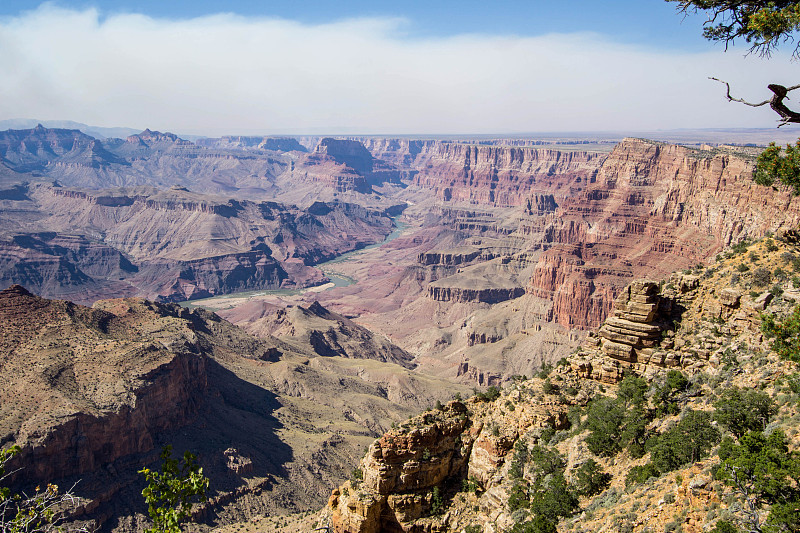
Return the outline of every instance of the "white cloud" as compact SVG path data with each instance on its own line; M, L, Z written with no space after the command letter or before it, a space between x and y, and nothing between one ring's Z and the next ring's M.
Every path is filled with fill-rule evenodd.
M780 55L768 61L736 52L678 53L618 44L596 34L557 34L528 37L466 35L443 38L414 39L403 36L401 19L354 19L322 25L307 25L285 20L219 15L183 20L155 19L140 15L115 15L103 18L94 10L75 11L46 5L18 17L0 19L0 118L31 117L74 120L99 125L119 125L203 134L250 132L485 133L582 130L639 130L718 127L770 127L776 116L768 109L756 109L724 101L724 87L706 79L710 74L731 81L735 92L753 101L768 98L765 85L770 82L797 83L797 65Z

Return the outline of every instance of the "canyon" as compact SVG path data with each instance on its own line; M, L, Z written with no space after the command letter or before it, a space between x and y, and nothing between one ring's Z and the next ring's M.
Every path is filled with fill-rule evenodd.
M365 478L333 493L326 512L337 531L358 531L386 516L398 531L439 531L436 520L425 519L433 487L466 474L488 490L518 436L535 428L563 428L569 404L533 403L499 420L493 403L448 400L473 388L523 383L547 365L567 357L571 366L560 370L561 388L576 387L582 402L629 371L652 377L670 367L697 370L717 363L655 346L676 310L663 302L689 303L701 281L677 274L670 289L634 278L663 279L710 262L728 246L800 225L800 199L756 184L751 178L757 148L724 146L696 148L633 138L596 150L519 140L287 137L228 137L190 142L169 133L147 131L121 139L95 139L76 130L38 128L0 132L0 284L0 314L3 336L0 440L20 444L18 487L55 479L63 486L82 478L80 519L92 521L103 530L134 531L145 525L136 468L155 462L161 444L195 450L212 480L212 501L195 513L203 528L252 518L322 507L332 488L347 478L366 445L373 443L361 466ZM744 295L714 303L722 320L735 316ZM481 513L506 526L510 519L483 501ZM411 423L404 420L439 401L444 407ZM533 379L507 401L536 394ZM501 501L506 487L485 493ZM368 491L354 500L356 484ZM348 283L331 285L334 274ZM752 312L740 318L753 326Z

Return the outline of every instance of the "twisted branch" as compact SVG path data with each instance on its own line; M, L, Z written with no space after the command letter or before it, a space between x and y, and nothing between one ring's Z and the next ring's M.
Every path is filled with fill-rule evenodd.
M726 85L726 98L730 101L738 102L753 107L758 107L769 104L772 110L776 112L781 118L779 122L778 128L790 123L800 123L800 113L790 110L783 102L784 99L788 99L788 92L800 88L800 84L788 88L777 84L770 84L766 87L774 93L772 98L759 103L752 103L740 98L735 98L731 95L729 83L714 77L709 77L709 79L717 81Z

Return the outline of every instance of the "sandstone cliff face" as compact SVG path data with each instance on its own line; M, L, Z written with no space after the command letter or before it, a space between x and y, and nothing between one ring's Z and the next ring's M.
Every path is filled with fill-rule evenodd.
M413 179L413 185L433 191L443 201L465 202L488 205L509 206L526 205L532 193L545 191L566 193L570 187L591 181L605 156L588 152L565 152L544 149L469 145L452 143L440 143L423 158L418 156L414 164L419 171Z
M328 138L323 138L312 153L302 156L293 167L290 180L307 182L330 188L339 193L355 192L367 194L373 192L373 186L380 186L387 182L399 183L408 176L408 171L402 171L395 166L373 156L360 141Z

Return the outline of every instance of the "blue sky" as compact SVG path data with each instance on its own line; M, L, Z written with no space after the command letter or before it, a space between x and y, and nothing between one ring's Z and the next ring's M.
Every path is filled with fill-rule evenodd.
M544 131L638 131L685 128L773 127L775 122L772 112L726 102L722 86L707 79L711 75L731 81L736 96L761 101L767 83L798 84L799 65L780 53L768 61L744 55L745 47L728 51L701 38L702 14L683 20L671 4L661 0L591 1L431 1L368 2L159 0L61 1L43 4L18 0L1 0L0 17L0 117L74 120L101 126L125 126L210 135L271 133L478 134Z
M683 16L676 13L675 5L661 0L621 0L600 2L596 0L403 0L394 1L354 0L344 2L325 0L220 1L216 0L135 0L74 1L61 0L52 3L59 6L80 9L91 7L99 9L101 14L140 13L154 17L189 18L227 12L248 16L285 18L308 24L317 24L355 17L395 17L407 19L408 23L402 30L412 37L429 36L449 36L466 33L511 34L529 36L553 32L576 32L589 31L607 34L622 42L643 44L660 48L699 50L715 47L699 36L703 15L696 15L684 21ZM27 0L3 0L0 4L0 15L15 15L38 6L38 2Z

